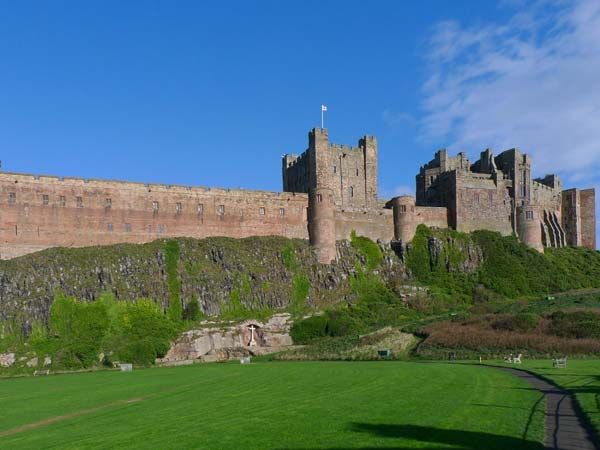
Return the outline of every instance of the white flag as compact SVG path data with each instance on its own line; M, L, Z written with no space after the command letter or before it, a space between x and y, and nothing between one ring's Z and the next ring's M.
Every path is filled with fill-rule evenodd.
M322 112L328 111L327 110L327 106L322 104L321 106L322 110Z

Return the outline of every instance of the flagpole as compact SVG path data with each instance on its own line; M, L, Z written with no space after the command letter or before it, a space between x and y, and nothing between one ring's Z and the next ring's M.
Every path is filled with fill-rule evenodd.
M321 128L324 129L324 115L323 106L321 106Z

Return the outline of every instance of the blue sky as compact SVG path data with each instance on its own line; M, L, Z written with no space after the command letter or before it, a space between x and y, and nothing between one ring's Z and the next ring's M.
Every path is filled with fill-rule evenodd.
M597 1L559 2L506 0L501 2L434 1L170 2L49 2L0 2L0 156L5 170L168 183L281 190L281 154L304 151L307 131L320 123L320 103L330 107L325 120L332 142L354 144L364 133L378 136L380 152L380 193L386 195L411 191L419 165L429 160L437 148L448 147L451 152L467 151L473 158L488 145L498 151L517 146L533 155L538 175L557 171L568 185L600 186L600 8Z

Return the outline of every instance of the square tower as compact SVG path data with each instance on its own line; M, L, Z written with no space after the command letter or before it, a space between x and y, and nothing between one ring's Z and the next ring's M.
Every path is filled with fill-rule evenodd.
M360 139L356 148L346 145L330 144L327 129L315 128L308 133L308 149L299 156L293 155L283 155L283 190L289 192L308 192L314 188L321 188L332 189L335 209L362 209L376 207L378 199L378 166L377 141L374 136L365 136Z

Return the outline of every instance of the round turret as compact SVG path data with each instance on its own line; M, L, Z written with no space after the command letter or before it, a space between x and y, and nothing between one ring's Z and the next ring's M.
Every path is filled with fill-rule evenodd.
M310 244L315 250L317 254L319 262L326 264L330 263L336 259L336 246L335 217L333 191L328 188L316 188L310 190L309 194L308 211L308 227Z
M538 207L533 205L525 205L517 207L517 227L519 238L526 245L538 251L543 252L542 233L540 215L540 211Z
M396 240L399 240L405 243L411 242L416 232L417 224L415 209L415 197L406 195L393 198L391 202L393 208L394 230L394 236Z

